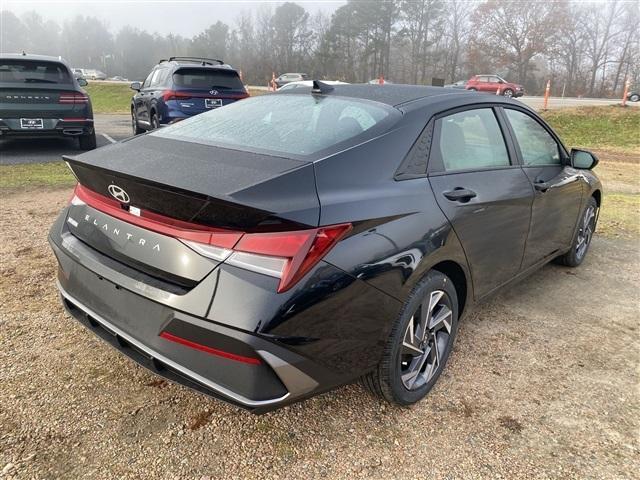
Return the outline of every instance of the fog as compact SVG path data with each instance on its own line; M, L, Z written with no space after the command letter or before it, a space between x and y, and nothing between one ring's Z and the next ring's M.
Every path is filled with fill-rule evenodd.
M54 20L59 24L78 15L89 15L99 18L112 31L117 31L127 24L152 33L156 32L164 34L172 33L189 37L197 34L218 21L229 24L233 23L241 11L255 11L262 5L269 5L273 8L286 2L279 1L220 1L206 0L122 1L115 0L107 1L65 1L43 0L34 1L26 0L17 1L9 0L0 0L0 10L8 10L19 16L28 12L35 11L47 20ZM340 0L324 0L322 1L295 1L312 14L320 11L329 14L347 2Z

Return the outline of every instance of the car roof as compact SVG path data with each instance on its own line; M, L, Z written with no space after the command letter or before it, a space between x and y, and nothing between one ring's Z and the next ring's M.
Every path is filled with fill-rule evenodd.
M385 104L394 107L413 101L446 95L463 95L467 96L472 94L464 90L454 91L447 89L446 91L441 87L395 84L386 84L382 85L368 84L334 84L332 90L326 94L373 101ZM281 94L301 94L297 89L283 90Z
M66 62L60 57L51 56L43 55L27 54L17 53L0 53L0 59L32 60L37 61L50 61L55 62L62 63L66 65Z

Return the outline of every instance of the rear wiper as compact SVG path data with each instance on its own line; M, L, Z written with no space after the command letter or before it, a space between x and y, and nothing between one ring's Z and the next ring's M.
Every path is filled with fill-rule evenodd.
M49 83L54 84L58 83L58 82L50 80L34 78L26 78L24 79L25 83Z

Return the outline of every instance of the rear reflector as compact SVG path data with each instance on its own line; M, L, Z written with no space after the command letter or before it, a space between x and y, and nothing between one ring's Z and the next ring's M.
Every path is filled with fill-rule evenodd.
M134 225L178 239L201 255L228 264L280 279L277 292L281 293L290 289L324 257L351 229L352 225L348 223L287 232L247 233L210 227L177 220L138 208L136 215L124 209L119 202L94 192L78 183L71 201L73 205L86 204L109 215Z
M221 357L248 364L259 365L262 363L259 358L249 357L217 349L191 341L167 332L161 332L160 337L173 342L186 346L190 348Z

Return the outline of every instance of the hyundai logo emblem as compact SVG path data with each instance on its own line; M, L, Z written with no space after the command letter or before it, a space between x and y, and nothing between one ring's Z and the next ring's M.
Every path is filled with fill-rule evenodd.
M211 90L208 92L212 95L217 95L219 92L218 91L214 89L215 90Z
M108 188L109 194L117 200L122 203L127 204L130 202L130 198L126 191L120 187L114 184L110 184Z

